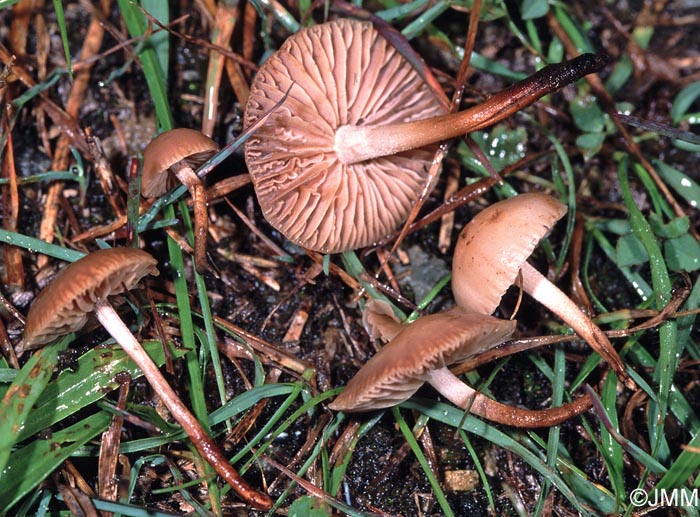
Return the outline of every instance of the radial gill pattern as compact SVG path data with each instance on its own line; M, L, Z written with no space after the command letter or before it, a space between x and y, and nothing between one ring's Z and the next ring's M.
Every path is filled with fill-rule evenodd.
M245 115L245 125L249 126L268 112L288 93L287 99L248 140L245 150L246 159L260 205L267 220L290 240L304 247L327 253L340 252L369 245L397 229L404 220L423 187L433 154L430 150L416 150L349 165L340 162L334 149L336 129L344 125L375 125L417 120L444 113L418 74L370 24L348 20L339 20L302 30L287 40L282 46L260 69L253 83Z

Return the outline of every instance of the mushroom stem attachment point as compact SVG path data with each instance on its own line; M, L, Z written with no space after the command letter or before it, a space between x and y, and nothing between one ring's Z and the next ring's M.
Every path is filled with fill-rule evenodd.
M446 367L428 372L427 382L447 399L455 405L487 420L506 425L525 428L532 428L549 427L557 425L588 410L593 405L588 395L582 396L571 402L558 407L540 410L530 410L506 405L493 400L465 384Z
M564 321L596 351L612 368L622 382L632 390L635 386L625 369L624 365L608 338L600 328L565 294L536 269L525 261L521 267L523 290L545 306Z
M97 319L141 370L148 381L158 394L173 416L182 427L200 453L226 481L246 503L257 509L266 510L270 509L273 503L269 496L250 487L235 469L220 452L219 448L176 394L155 364L121 319L109 302L98 298L95 302L94 308Z
M583 54L573 59L562 63L549 65L532 75L495 94L482 103L466 110L451 114L438 116L416 121L383 125L347 125L337 128L335 138L335 150L340 161L346 165L422 147L487 127L500 121L528 106L539 99L588 74L599 71L608 61L606 56L599 54Z

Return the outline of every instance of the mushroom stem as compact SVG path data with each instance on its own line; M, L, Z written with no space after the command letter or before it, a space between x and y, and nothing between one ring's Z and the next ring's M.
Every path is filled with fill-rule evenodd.
M257 509L267 510L271 508L273 503L269 496L250 487L231 464L227 461L216 444L203 428L199 422L178 397L144 349L118 315L109 302L98 298L95 303L95 313L99 321L141 370L148 381L158 394L173 416L182 427L200 453L239 495L245 502Z
M504 405L488 397L465 384L446 367L428 372L427 382L446 398L455 405L487 420L516 427L529 428L549 427L557 425L566 420L582 413L591 407L592 403L588 395L582 396L571 402L558 407L540 410L531 410Z
M186 160L180 160L171 166L171 170L186 187L192 196L193 203L194 225L194 263L196 271L201 275L207 269L206 250L206 241L208 230L207 198L205 189L200 179Z
M370 159L394 154L411 149L415 149L484 128L502 120L539 99L588 74L599 71L607 62L607 56L600 54L583 54L573 59L562 63L549 65L525 79L488 98L485 102L466 110L457 113L433 117L424 120L379 126L343 126L337 129L335 137L335 150L341 162L345 164L357 163Z
M598 326L566 295L536 269L527 262L524 262L521 268L523 290L545 306L558 316L566 323L594 349L612 368L621 380L630 388L634 388L634 383L628 375L622 362L608 338Z

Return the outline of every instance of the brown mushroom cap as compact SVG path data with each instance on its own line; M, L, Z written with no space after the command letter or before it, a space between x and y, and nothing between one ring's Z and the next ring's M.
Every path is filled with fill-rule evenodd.
M253 83L245 115L245 125L249 126L268 112L288 92L288 98L251 137L245 145L245 156L261 208L267 220L290 240L301 246L326 253L339 252L372 244L393 231L403 222L425 185L427 173L434 154L424 148L354 164L343 164L335 151L335 130L345 125L387 124L420 120L444 113L442 107L418 74L391 45L368 23L342 19L304 29L288 39L282 46L259 70Z
M373 298L368 300L365 305L362 316L363 325L367 333L372 340L380 339L385 343L391 341L406 325L395 314L390 304L383 300Z
M467 313L458 306L447 311L423 317L406 326L385 346L366 363L329 407L339 411L366 411L393 406L411 397L427 379L430 372L461 361L497 345L509 338L515 329L516 322L512 320L503 320L480 314Z
M552 227L567 211L566 206L550 196L538 193L526 193L491 205L475 216L462 230L456 245L453 257L452 291L457 304L466 310L488 315L494 312L507 289L514 284L519 271L541 239L548 234Z
M154 138L144 150L141 192L144 197L149 198L158 197L178 185L178 180L170 171L171 167L178 162L184 160L195 170L220 150L218 144L208 137L200 132L189 128L179 128L164 132Z
M96 300L133 289L142 278L150 274L158 274L156 259L146 252L135 248L111 248L93 252L63 269L49 286L41 292L32 305L27 316L22 346L24 350L38 347L66 334L80 330L87 321L89 313L93 311Z
M589 344L612 368L621 380L632 389L635 385L625 369L625 365L605 334L570 298L526 261L537 244L550 230L556 221L566 213L566 207L552 197L543 194L533 193L521 195L493 204L474 217L465 227L459 237L453 257L452 288L456 303L468 311L490 314L495 310L508 287L514 283L520 271L523 290L555 313Z

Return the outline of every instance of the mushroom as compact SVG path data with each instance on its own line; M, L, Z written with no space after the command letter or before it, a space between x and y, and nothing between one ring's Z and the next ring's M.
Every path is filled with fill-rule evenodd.
M23 340L19 346L20 351L37 348L63 335L80 330L87 322L89 314L94 312L98 320L137 365L176 420L191 439L198 451L247 503L258 509L270 509L273 501L265 494L250 487L228 461L212 439L176 394L167 381L108 301L109 296L133 289L142 278L150 274L158 274L155 259L145 251L132 248L113 248L93 252L70 265L58 274L54 281L41 292L32 305L27 316Z
M484 314L492 314L510 285L514 284L520 275L523 290L556 314L596 350L612 368L622 381L633 387L632 381L625 370L621 359L605 334L571 299L526 261L538 243L567 211L567 207L552 197L539 193L526 193L495 203L475 216L463 229L458 239L453 256L452 289L456 303L466 310Z
M586 395L561 407L542 410L531 410L513 407L496 402L465 384L449 370L448 366L465 360L498 345L509 338L515 329L516 321L498 319L487 315L467 312L458 305L444 312L423 317L410 324L402 324L385 308L386 304L373 300L367 304L363 319L370 335L389 342L363 366L329 407L334 410L349 412L375 410L395 405L410 398L426 381L453 404L489 420L507 425L530 428L554 426L590 408L590 400Z
M288 94L284 105L272 113L245 144L246 161L263 214L269 222L290 240L301 246L326 253L342 252L371 244L395 230L404 220L426 185L427 176L434 154L427 146L493 124L570 82L599 69L606 62L603 57L586 54L566 63L549 66L486 100L483 104L456 114L447 114L440 100L430 89L418 73L370 23L340 19L300 30L292 36L262 65L253 82L244 117L245 126L251 125L270 112L275 103Z
M196 271L201 274L206 270L206 239L208 231L208 221L206 192L201 180L193 171L218 152L219 146L211 139L198 131L186 128L179 128L164 132L153 139L144 150L141 192L144 197L153 198L161 196L177 185L177 179L186 186L193 198L194 223L194 262Z

